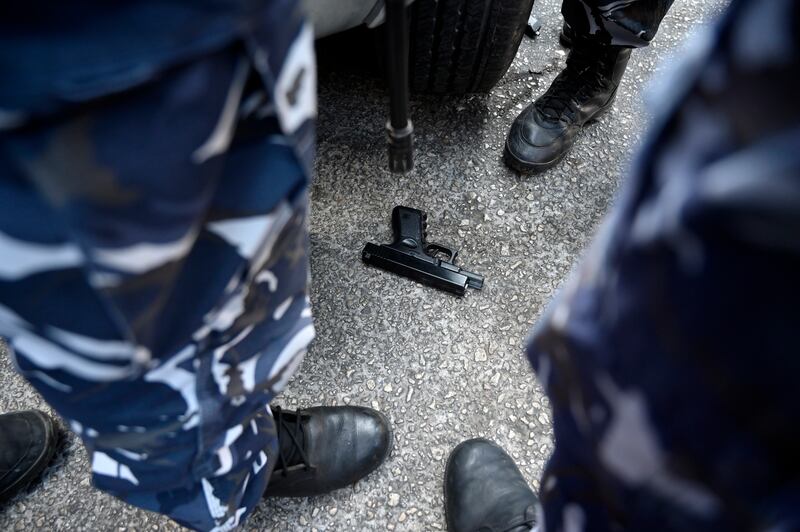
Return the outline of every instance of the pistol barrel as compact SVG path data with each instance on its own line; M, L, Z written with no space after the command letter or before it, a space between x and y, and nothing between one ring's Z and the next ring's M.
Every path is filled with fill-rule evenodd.
M458 268L452 269L445 266L453 266L448 263L435 264L396 250L389 246L367 243L362 253L362 260L366 263L412 279L424 284L462 296L465 294L467 287L472 285L468 276L460 272Z

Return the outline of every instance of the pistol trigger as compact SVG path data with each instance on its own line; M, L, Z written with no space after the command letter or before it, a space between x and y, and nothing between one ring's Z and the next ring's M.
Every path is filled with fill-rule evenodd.
M452 249L442 245L434 243L429 243L425 248L425 252L432 257L437 258L441 258L437 256L441 254L446 255L447 259L440 259L453 264L458 252L453 250Z

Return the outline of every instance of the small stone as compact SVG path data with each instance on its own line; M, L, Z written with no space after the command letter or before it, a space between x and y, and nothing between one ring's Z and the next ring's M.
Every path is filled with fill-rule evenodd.
M313 508L312 513L312 517L316 517L319 513L319 508Z
M470 225L470 221L467 219L462 219L460 223L460 226L468 226Z
M338 508L336 507L334 507L330 509L328 513L332 516L336 515L337 511L338 513Z
M369 390L374 390L376 386L376 384L374 380L370 379L368 379L366 385Z
M488 358L487 352L483 348L479 348L476 352L474 358L476 362L485 362L489 359Z
M405 522L407 518L407 514L404 512L402 512L398 518L398 521L401 523Z
M390 493L388 497L388 505L391 507L397 507L400 501L400 495L396 493Z
M393 391L393 387L392 387L391 383L388 383L384 386L383 391L389 393Z
M501 246L501 256L509 256L510 254L510 250L509 246L504 244L504 245Z

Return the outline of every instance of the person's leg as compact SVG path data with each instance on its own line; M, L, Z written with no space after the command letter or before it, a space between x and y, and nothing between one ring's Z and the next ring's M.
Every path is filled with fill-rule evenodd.
M246 340L245 327L235 321L263 307L244 303L250 284L238 283L245 260L206 224L226 161L221 155L198 164L191 156L212 134L236 77L236 66L241 54L228 50L165 75L161 80L112 99L75 109L70 115L3 134L3 196L14 200L0 215L3 255L9 259L0 274L1 334L8 338L19 369L81 437L90 453L94 485L140 507L164 513L186 526L201 529L237 522L259 499L266 484L267 455L275 456L274 426L267 408L270 392L263 389L260 409L243 404L244 419L232 418L233 397L220 412L219 387L228 380L241 384L247 377L217 363L227 343ZM261 214L277 221L271 226L261 224L262 233L287 242L302 240L303 198L291 205L283 202ZM310 317L297 321L301 310L293 310L274 335L277 350L303 331L302 341L290 354L297 355L311 339ZM305 273L283 281L285 291L304 296Z
M243 96L250 62L237 46L161 75L157 81L115 97L77 107L49 121L37 121L0 136L0 195L10 201L0 216L0 334L9 338L19 369L82 438L90 453L95 486L139 507L162 513L191 528L227 530L242 522L260 500L274 467L305 470L314 487L335 488L374 469L387 455L391 435L384 419L372 410L351 408L304 414L319 426L332 419L338 422L335 435L306 425L296 427L297 445L282 445L268 404L297 368L314 333L307 294L308 268L306 222L308 177L295 146L283 131L313 127L301 108L302 98L292 98L289 123L280 114L282 105ZM263 77L275 83L266 89L281 90L284 74L300 80L296 70ZM294 46L286 52L294 64L313 69ZM357 440L358 449L370 451L369 461L343 452ZM299 446L306 452L306 461L278 458ZM348 470L326 468L329 456L338 456ZM249 113L257 117L237 129L236 119ZM311 33L303 30L305 50L312 50ZM306 69L306 84L314 78Z
M793 1L770 3L746 0L733 2L718 30L696 44L682 69L673 68L674 90L661 94L665 108L624 185L620 199L575 274L537 326L527 352L552 402L557 448L547 477L563 489L556 497L575 499L587 523L594 524L591 502L602 497L615 522L631 530L749 530L755 528L793 529L798 526L796 446L800 443L796 427L800 406L788 393L799 367L791 338L800 320L800 311L784 297L800 291L796 271L800 262L800 240L786 228L796 226L800 203L800 107L796 103L800 49L796 35L800 7ZM594 494L561 481L566 466L581 469L594 487ZM547 526L561 514L559 502L549 512L547 493L541 494Z
M6 502L28 486L46 467L55 452L58 438L58 431L56 425L51 418L41 411L30 410L0 414L0 504Z
M547 91L516 118L509 132L505 149L505 161L510 167L521 172L538 172L556 165L570 150L583 126L595 120L611 108L631 53L631 48L645 46L652 40L663 17L671 5L672 0L640 0L606 3L595 0L563 0L562 9L565 20L564 34L572 49L567 59L566 68L558 75Z
M800 294L800 241L797 237L800 207L800 110L795 96L800 90L800 44L795 31L800 20L800 5L793 1L766 2L746 0L733 2L723 23L689 58L691 63L672 73L677 85L665 96L664 107L622 190L620 199L573 276L536 326L527 353L552 404L556 448L542 480L540 496L543 512L542 530L795 530L800 524L797 448L800 443L800 406L794 391L800 366L794 341L800 317L800 310L788 294Z
M610 2L599 0L563 0L561 12L564 18L566 33L570 41L591 39L602 45L624 46L636 48L648 45L655 36L661 21L675 0L638 0L619 2Z

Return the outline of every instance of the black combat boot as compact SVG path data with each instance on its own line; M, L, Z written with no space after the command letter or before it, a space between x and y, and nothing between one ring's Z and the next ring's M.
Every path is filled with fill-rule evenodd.
M317 407L296 411L284 411L278 407L272 407L278 433L279 447L279 457L264 495L268 497L302 497L320 495L353 484L379 467L390 453L392 445L392 433L387 419L381 413L365 407L341 406L337 407Z
M529 106L516 118L509 132L505 150L505 161L512 168L520 172L540 172L555 165L571 148L578 133L584 125L595 120L611 107L631 53L629 48L603 45L596 42L576 39L572 43L573 47L567 59L567 66L556 78L546 93Z
M53 456L57 441L57 433L54 422L44 413L36 411L22 411L0 415L0 503L9 500L26 487L42 472Z
M444 484L444 492L448 532L529 532L535 523L538 499L528 485L511 457L495 444L485 439L474 439L463 442L454 449L449 458L446 468Z

